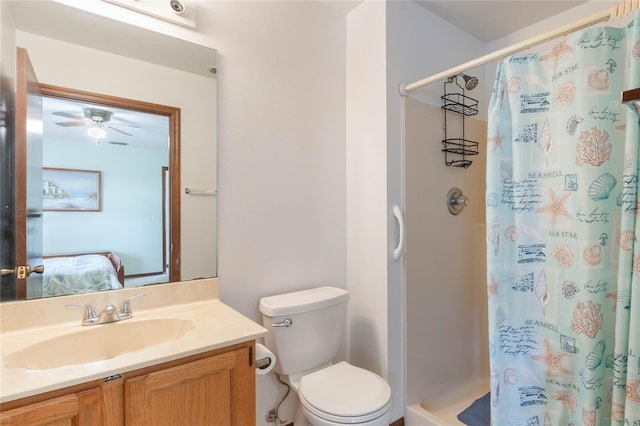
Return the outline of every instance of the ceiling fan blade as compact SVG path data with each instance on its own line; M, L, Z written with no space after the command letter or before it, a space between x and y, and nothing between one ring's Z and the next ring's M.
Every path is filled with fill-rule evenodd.
M114 126L112 125L121 126L125 126L135 128L139 128L141 127L137 125L129 124L119 123L109 122L109 125Z
M107 127L115 131L123 134L129 136L133 136L133 135L118 129L111 126L112 125L107 125Z
M54 124L65 127L84 126L88 124L83 121L77 121L73 122L57 122Z
M80 116L68 113L62 112L54 112L51 114L64 117L79 120L83 120L84 122L85 118L82 116Z

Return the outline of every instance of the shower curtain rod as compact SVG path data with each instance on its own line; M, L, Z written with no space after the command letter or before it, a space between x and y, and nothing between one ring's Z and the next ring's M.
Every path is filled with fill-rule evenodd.
M625 103L640 100L640 88L636 88L638 89L633 89L626 91L625 90L622 94L622 102Z
M401 84L399 88L401 96L407 96L411 92L443 79L502 58L553 39L610 19L616 11L616 6L612 9L610 8L599 13L532 38L493 52L457 66L446 70L423 79L406 85ZM637 0L628 0L625 2L620 2L628 6L630 4L637 5ZM624 11L630 13L631 10Z

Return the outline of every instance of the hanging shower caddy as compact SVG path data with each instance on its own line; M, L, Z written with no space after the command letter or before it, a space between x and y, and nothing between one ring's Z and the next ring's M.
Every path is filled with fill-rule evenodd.
M465 117L478 114L478 100L465 95L465 88L466 86L470 90L477 85L477 79L462 74L458 74L447 79L444 84L444 94L441 98L443 102L442 108L445 110L444 115L444 137L442 150L445 154L445 164L448 166L468 168L473 162L466 157L479 154L478 147L479 143L465 138ZM450 130L447 123L447 116L448 112L452 112L462 116L461 133L461 137L455 138L449 138ZM464 87L459 84L457 78L462 77L466 83Z

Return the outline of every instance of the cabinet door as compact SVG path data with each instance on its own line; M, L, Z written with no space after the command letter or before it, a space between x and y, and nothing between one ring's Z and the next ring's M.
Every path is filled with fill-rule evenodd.
M255 367L250 359L249 347L246 347L126 380L125 385L125 421L127 426L165 426L186 425L192 426L207 425L219 426L230 425L255 425Z
M102 424L102 395L101 388L94 388L85 391L74 393L3 412L0 415L0 425L5 426L14 425L27 426L65 426L98 425Z

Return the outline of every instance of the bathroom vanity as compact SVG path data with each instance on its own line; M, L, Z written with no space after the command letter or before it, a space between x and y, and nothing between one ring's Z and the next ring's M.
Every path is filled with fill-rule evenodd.
M189 292L179 290L183 282L145 288L145 298L132 302L134 317L128 320L92 326L81 326L82 311L66 309L67 303L78 303L82 295L3 304L0 313L2 321L2 348L0 425L67 425L84 424L125 425L226 424L255 425L255 339L265 334L265 329L220 302L212 290L211 279L189 284ZM83 296L99 307L104 299L115 303L139 293L140 288ZM49 321L52 312L61 309L65 320L48 326L36 325L32 309L41 309L40 321ZM20 325L8 315L21 315L26 320ZM69 321L69 312L73 313L74 320Z
M254 345L252 341L190 357L141 369L22 399L4 404L0 417L2 425L60 425L64 424L75 425L116 425L235 424L249 425L255 423L255 374L251 357Z

